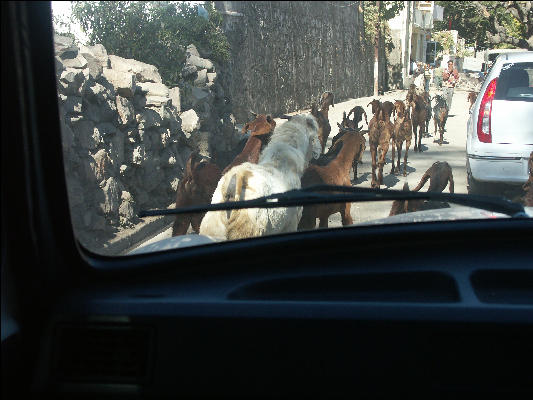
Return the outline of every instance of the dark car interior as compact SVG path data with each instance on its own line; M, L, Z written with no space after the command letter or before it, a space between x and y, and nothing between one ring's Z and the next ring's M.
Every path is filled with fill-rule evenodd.
M2 2L2 398L151 398L324 395L380 397L385 394L453 397L463 394L533 395L533 223L526 218L430 222L317 230L122 257L108 257L90 253L78 243L72 229L64 174L54 66L51 12L49 2Z

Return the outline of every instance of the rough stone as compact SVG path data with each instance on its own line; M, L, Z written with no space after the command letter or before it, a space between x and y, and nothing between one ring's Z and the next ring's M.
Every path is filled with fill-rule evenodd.
M184 79L189 79L196 75L197 69L199 69L195 66L190 64L186 64L182 69L181 74Z
M176 107L177 112L181 112L180 92L180 87L177 87L169 89L169 96L172 101L172 106Z
M64 104L64 109L67 115L70 114L80 114L82 111L82 98L78 96L68 96Z
M156 67L152 65L148 64L132 59L126 59L114 55L110 55L109 57L111 68L114 70L124 72L131 72L136 76L137 82L149 82L162 83L161 77Z
M194 81L194 85L197 87L204 87L206 86L207 78L207 69L202 69L197 72L197 76L195 80Z
M111 159L108 154L104 149L100 149L93 157L95 162L94 168L95 175L97 182L100 182L107 179L112 176L112 163Z
M145 108L141 114L139 126L139 129L145 129L143 130L149 129L153 127L160 127L161 125L161 118L158 112L155 111L150 109Z
M161 83L145 82L140 82L136 84L144 94L145 92L147 96L169 97L169 91L168 87Z
M200 128L200 120L197 114L194 110L187 110L180 115L182 122L181 127L187 138L189 138L191 133L192 132Z
M113 177L109 177L106 181L103 191L105 196L105 202L101 207L105 214L117 214L121 203L121 197L123 186L118 180Z
M70 68L82 69L86 68L88 64L86 59L83 56L79 55L77 57L64 59L63 60L62 62L65 67Z
M146 96L146 107L159 107L172 104L171 103L171 99L167 97L155 96Z
M79 52L84 56L89 55L93 58L104 68L110 68L110 64L108 54L105 48L102 44L97 44L93 46L87 45L89 46L80 45Z
M214 68L213 64L210 60L199 57L192 54L190 54L186 59L186 65L192 65L199 69L206 69L210 72L212 72Z
M211 72L213 73L207 73L207 79L209 83L214 83L217 77L217 73L215 72Z
M126 125L133 122L135 115L133 105L127 98L120 96L116 96L116 101L117 111L119 115L121 124Z
M95 127L94 122L88 119L83 119L73 125L74 131L78 140L78 142L81 148L87 150L92 150L96 149L98 145L103 141L99 132Z
M71 69L69 68L61 73L60 77L60 81L63 85L63 93L69 95L76 95L85 79L83 72L79 70L75 69Z
M134 149L132 156L132 163L139 166L143 165L146 159L146 153L144 144L137 145Z
M126 72L119 71L111 69L103 69L103 75L107 80L110 83L114 86L117 93L122 96L128 98L132 98L135 92L136 83L136 79L135 74Z
M78 49L75 44L74 38L68 36L56 34L54 36L54 51L57 56L62 60L69 59L73 59L77 57L78 53Z

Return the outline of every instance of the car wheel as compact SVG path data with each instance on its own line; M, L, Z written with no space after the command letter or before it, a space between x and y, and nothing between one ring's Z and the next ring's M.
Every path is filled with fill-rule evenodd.
M468 171L467 174L467 188L468 194L479 194L481 195L488 194L489 191L488 184L485 183L474 179L470 171Z

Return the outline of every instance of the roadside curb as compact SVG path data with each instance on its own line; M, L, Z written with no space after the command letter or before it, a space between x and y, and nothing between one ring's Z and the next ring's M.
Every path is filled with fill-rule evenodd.
M149 217L150 220L132 229L132 232L123 232L122 236L111 241L105 249L103 253L110 255L125 255L136 247L171 227L173 223L173 219L168 216L162 216L160 217Z

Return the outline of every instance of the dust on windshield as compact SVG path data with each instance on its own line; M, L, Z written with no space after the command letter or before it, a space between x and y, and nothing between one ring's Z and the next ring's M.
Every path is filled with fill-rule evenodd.
M486 151L478 142L489 135L491 100L485 84L487 52L496 46L492 27L484 27L488 35L480 36L476 12L487 12L517 37L527 37L529 27L517 25L508 9L522 4L478 2L95 2L71 2L52 2L57 86L69 204L74 230L82 246L99 254L120 255L290 232L361 225L449 219L505 217L500 213L437 200L373 201L306 205L302 207L245 209L140 217L144 210L166 210L222 202L247 200L320 184L404 191L465 194L491 194L531 207L533 137L508 154L508 149L490 151L503 159L513 157L512 176L479 176L477 171ZM508 46L527 50L527 41L517 40Z

